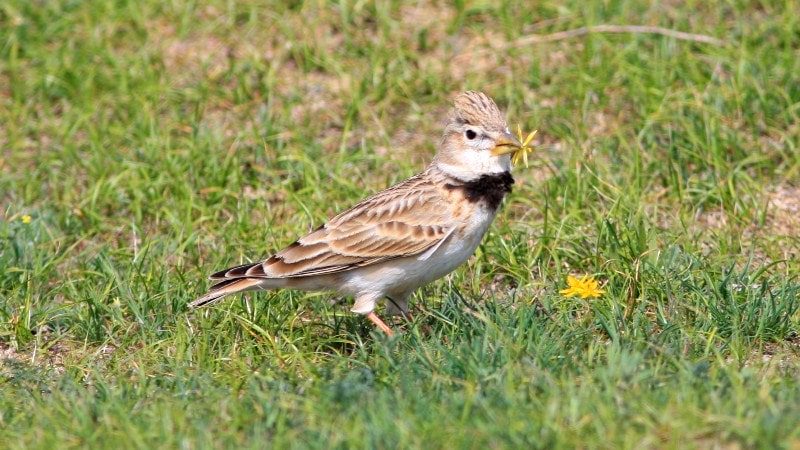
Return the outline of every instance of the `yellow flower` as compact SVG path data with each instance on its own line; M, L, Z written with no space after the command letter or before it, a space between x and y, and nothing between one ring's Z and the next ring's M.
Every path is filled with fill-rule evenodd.
M517 132L517 136L522 145L512 156L512 164L517 165L522 158L526 168L528 167L528 161L527 154L533 152L533 147L530 146L530 144L536 134L538 130L535 130L527 135L527 136L523 141L523 133L521 128L518 123Z
M23 224L27 224L31 223L32 219L32 217L31 216L26 214L21 217L21 220Z
M591 277L587 276L583 276L579 278L569 275L567 279L568 288L560 291L562 295L568 298L578 296L583 299L592 298L598 298L605 292L598 288L598 282Z

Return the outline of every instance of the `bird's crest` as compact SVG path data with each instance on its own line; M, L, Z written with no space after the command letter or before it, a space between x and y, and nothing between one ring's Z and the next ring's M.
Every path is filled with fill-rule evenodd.
M454 102L454 106L451 119L461 123L481 126L487 129L491 129L499 131L505 130L506 126L506 121L503 115L494 101L482 92L467 91L457 96Z

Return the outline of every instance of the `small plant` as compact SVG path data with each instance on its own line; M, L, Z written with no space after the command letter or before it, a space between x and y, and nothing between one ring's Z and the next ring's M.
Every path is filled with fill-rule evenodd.
M604 292L604 290L598 288L598 282L592 277L585 275L579 278L569 275L567 279L568 288L559 291L563 296L569 298L577 296L583 299L592 298L599 298Z

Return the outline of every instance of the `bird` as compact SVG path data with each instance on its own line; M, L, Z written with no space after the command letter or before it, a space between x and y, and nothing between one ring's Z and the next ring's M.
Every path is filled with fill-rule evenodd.
M364 316L389 337L395 332L374 312L379 302L386 301L386 314L409 316L408 300L416 289L452 272L474 253L493 221L503 200L512 190L513 183L511 155L522 146L520 139L510 132L506 119L493 99L481 92L467 91L456 96L435 155L423 171L361 201L266 259L221 270L208 277L214 282L207 293L188 304L191 309L209 305L231 294L257 290L294 289L309 291L330 291L355 298L351 312Z

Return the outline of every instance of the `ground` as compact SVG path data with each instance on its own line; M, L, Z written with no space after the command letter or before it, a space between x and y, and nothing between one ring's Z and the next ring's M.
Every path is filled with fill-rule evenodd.
M800 448L800 219L800 3L709 1L373 2L139 1L9 0L0 4L0 441L8 448L222 448L226 447L399 448L704 448ZM185 304L205 291L209 272L265 256L359 199L421 170L435 150L450 100L463 89L485 90L507 111L511 126L539 130L531 168L517 167L515 188L475 256L454 274L420 290L413 299L414 322L394 322L400 337L387 339L347 311L349 299L290 291L239 296L208 310L190 313ZM648 25L716 38L674 37L645 32L552 34L597 25ZM569 275L595 275L605 292L599 300L562 297Z

